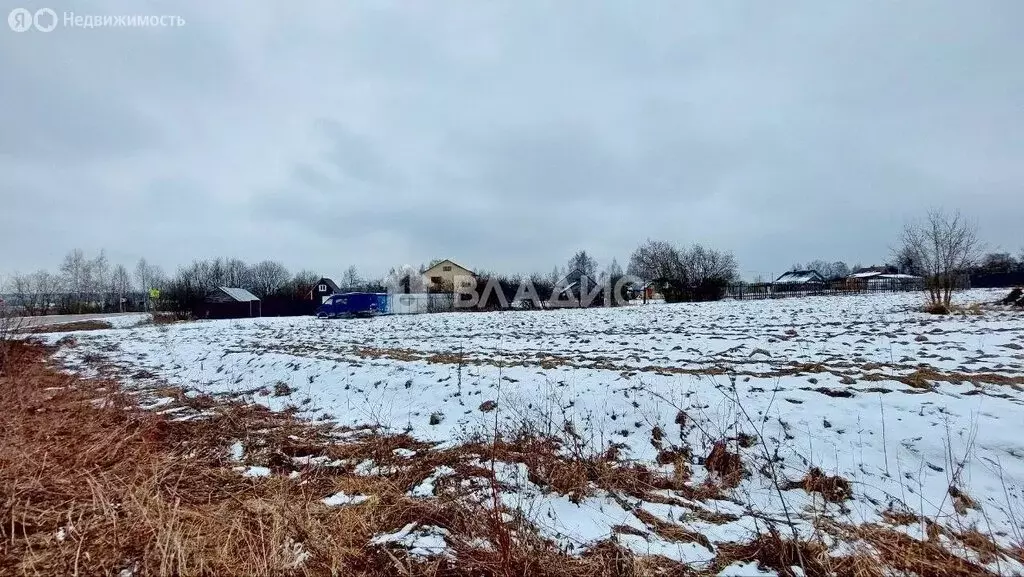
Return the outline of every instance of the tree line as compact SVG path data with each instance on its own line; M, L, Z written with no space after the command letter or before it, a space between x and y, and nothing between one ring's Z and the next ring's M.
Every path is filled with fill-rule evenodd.
M4 289L25 315L72 314L147 310L155 306L161 310L187 312L194 309L213 291L220 287L244 288L262 300L309 300L311 291L323 275L311 270L301 270L293 274L280 262L269 260L252 263L236 258L199 259L179 267L172 275L141 257L131 269L122 264L112 264L104 251L89 256L79 248L68 252L57 271L40 270L27 274L15 274ZM698 245L688 248L678 248L663 242L649 241L636 250L630 260L628 273L645 279L657 279L668 286L668 297L683 301L694 287L721 286L737 277L735 257ZM585 250L578 250L561 266L556 266L547 274L502 274L484 270L477 271L477 284L488 308L500 308L513 300L522 285L528 281L543 301L561 295L580 298L583 292L600 286L616 284L626 273L614 257L602 270L596 258ZM395 289L393 277L417 277L417 281L399 292L451 289L447 287L428 289L415 283L421 282L415 269L392 269L386 277L375 279L363 278L355 266L349 266L335 282L342 291L386 292ZM154 301L149 296L151 289L159 292L159 298ZM421 265L417 273L422 274L430 265ZM594 304L604 304L600 297Z
M72 314L106 311L122 311L132 308L133 298L137 286L160 286L167 281L163 271L159 266L150 264L144 259L140 259L131 271L122 264L111 264L104 250L92 256L88 256L80 249L75 249L67 253L57 272L41 269L29 274L15 274L8 283L7 289L27 315Z
M168 276L161 267L140 258L132 268L110 262L103 250L91 256L76 248L66 254L57 272L41 270L26 275L16 274L4 288L25 313L31 315L139 310L151 304L147 295L152 288L160 291L159 304L169 310L188 311L220 286L244 288L263 300L307 300L316 282L324 275L305 269L292 274L282 263L268 259L251 264L235 257L196 260ZM489 284L486 307L499 308L513 301L523 283L529 282L542 301L565 293L578 298L587 287L619 285L625 275L640 282L628 285L631 297L642 293L641 289L651 286L669 302L715 300L725 296L728 285L739 282L738 263L733 253L698 244L684 246L661 240L646 240L631 253L625 272L614 257L603 269L596 258L586 250L578 250L561 266L555 266L550 273L523 275L477 270L477 289L482 292ZM869 268L922 277L934 303L947 307L953 290L965 275L1024 274L1024 251L1016 258L1008 252L982 253L976 227L959 214L932 209L922 220L907 222L887 264ZM426 266L392 269L385 278L365 279L352 265L336 281L342 291L388 292L425 292L420 275L442 259L436 259ZM793 270L814 270L827 280L841 280L864 267L820 259L792 266ZM397 277L407 278L405 287L394 286ZM775 279L754 279L768 283ZM433 288L450 291L452 287Z
M70 250L55 273L44 269L27 274L14 274L5 288L14 304L27 315L66 314L137 311L157 307L162 310L187 312L218 287L244 288L261 299L306 300L315 284L322 276L314 271L303 270L293 274L280 262L269 260L251 263L235 258L218 258L198 260L178 268L174 275L167 275L161 267L141 258L130 271L124 264L111 264L104 250L89 256L81 249ZM354 266L348 268L339 283L348 290L378 289L381 283L362 280ZM150 298L150 290L156 290L159 296L156 300Z
M630 258L627 271L630 275L650 281L658 288L668 302L716 300L724 296L727 286L738 279L738 265L735 257L731 252L721 251L698 244L684 247L663 241L649 240L634 251Z

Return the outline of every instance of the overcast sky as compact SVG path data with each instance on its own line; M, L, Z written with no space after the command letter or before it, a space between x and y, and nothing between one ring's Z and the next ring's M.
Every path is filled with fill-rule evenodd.
M169 270L198 257L235 256L252 261L269 258L336 276L352 263L371 276L394 266L446 257L472 268L514 272L548 272L578 249L589 250L603 267L615 256L624 266L636 244L648 238L733 250L745 277L777 274L799 260L823 259L868 264L886 259L902 222L932 206L961 209L979 224L988 247L1016 253L1024 244L1024 1L906 0L688 2L456 1L138 1L0 0L4 16L16 5L86 15L181 15L183 27L31 30L17 34L0 21L0 274L57 267L68 248L106 249L112 261L130 264L143 255Z

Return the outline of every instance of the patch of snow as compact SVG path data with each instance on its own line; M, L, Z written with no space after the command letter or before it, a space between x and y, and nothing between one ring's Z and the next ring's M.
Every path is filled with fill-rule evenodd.
M410 554L420 556L433 556L444 552L447 548L445 537L449 535L448 531L442 528L430 525L421 527L415 522L406 525L396 532L376 535L370 540L370 544L379 546L387 544L399 545L408 549Z
M374 476L391 475L397 472L398 468L394 466L378 466L375 461L371 459L367 459L357 464L353 472L358 475L365 476Z
M826 297L646 305L601 309L377 317L358 322L324 323L301 317L215 321L76 333L77 347L63 347L56 355L69 367L90 374L85 355L96 355L129 375L144 369L167 382L204 393L235 393L284 381L310 399L299 412L313 420L328 412L339 426L353 428L338 438L358 438L372 431L403 433L444 448L534 423L558 432L570 424L582 430L596 453L614 441L626 459L671 476L675 465L659 465L651 437L657 425L675 445L688 444L700 459L710 450L704 432L674 424L681 412L712 436L727 438L738 428L760 437L779 458L779 474L795 481L813 466L851 481L855 492L847 504L852 522L877 522L888 503L901 500L912 511L929 518L953 518L948 477L959 467L963 488L985 511L969 511L963 522L990 527L1003 547L1022 529L1019 512L1024 508L1024 455L1015 423L1024 422L1024 393L1003 381L1024 375L1024 354L1009 346L1024 340L1024 324L1017 313L986 309L983 315L928 315L920 312L921 292ZM581 549L587 542L607 536L616 521L631 523L630 513L601 493L575 503L530 484L524 470L501 466L499 474L512 488L502 501L533 516L544 533ZM742 507L723 501L690 504L674 491L663 491L676 510L642 505L653 514L707 534L712 543L749 536L754 518ZM784 507L770 481L755 468L730 495L761 515L781 519ZM789 511L837 511L837 507L799 489L783 493ZM688 509L698 506L740 518L718 526L690 519ZM956 294L957 303L998 300L1005 291L974 290ZM390 474L396 467L367 460L355 466L362 475ZM433 474L409 492L425 498L437 491ZM279 411L293 400L256 395L255 401ZM694 486L711 475L695 461L690 466ZM757 462L761 446L739 450L745 464ZM310 457L295 463L324 465L328 461ZM478 407L493 399L498 408L484 413ZM443 360L458 349L462 363ZM756 423L737 415L740 404ZM803 534L811 525L801 520L797 529Z
M433 473L418 484L408 492L409 497L420 498L427 498L435 496L435 484L437 480L443 477L454 475L456 471L450 467L444 465L437 467Z
M325 505L329 506L358 505L368 500L368 496L356 495L349 495L343 492L339 492L322 500Z
M235 470L241 472L243 477L267 477L271 475L271 471L269 468L262 466L249 466L245 467L236 467Z
M176 399L172 397L163 397L152 400L150 403L144 405L140 405L140 408L147 410L151 410L175 402Z
M336 467L342 465L344 461L338 460L333 460L328 456L317 456L307 455L309 456L291 457L292 462L298 465L320 467Z
M653 535L642 536L630 534L622 534L617 537L618 541L626 548L639 555L658 555L694 566L706 564L714 559L715 553L696 543L672 542Z

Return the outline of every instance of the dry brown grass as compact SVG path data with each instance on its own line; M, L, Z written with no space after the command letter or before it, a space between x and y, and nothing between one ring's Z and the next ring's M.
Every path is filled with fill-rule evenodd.
M740 454L729 451L725 442L718 442L713 446L712 450L706 458L704 464L708 470L717 474L725 486L732 487L738 486L741 481L744 474L744 470Z
M69 323L46 325L35 327L30 327L23 330L23 332L35 334L64 332L85 331L109 329L113 327L111 324L105 321L99 320L83 320Z
M808 473L801 480L789 482L783 486L783 490L802 489L809 493L818 493L827 501L833 503L842 503L852 497L852 487L850 481L838 476L829 476L825 474L817 467L812 467Z
M383 575L645 577L657 575L713 575L734 561L753 561L787 575L802 564L806 574L869 577L884 573L870 554L833 557L820 541L796 542L781 538L774 528L746 543L712 544L707 536L648 514L634 505L641 500L682 505L662 490L696 501L723 498L744 471L740 456L721 444L704 461L718 481L691 486L686 449L665 450L665 462L676 466L672 475L621 460L615 449L588 456L568 433L560 439L530 435L441 449L405 435L384 435L369 429L352 430L297 419L291 414L206 396L190 397L169 386L151 393L172 398L181 412L160 414L139 408L140 396L122 391L115 382L74 378L47 366L48 350L38 345L14 342L0 381L0 571L4 575L111 575L130 567L136 575ZM637 556L608 539L572 557L541 537L517 512L494 506L502 489L487 461L524 464L535 484L579 500L601 489L644 520L650 532L670 541L699 543L715 556L711 566L700 570L664 558ZM884 527L839 529L876 547L887 565L924 575L989 575L986 571L931 544L887 533ZM415 557L399 546L370 546L373 535L394 531L410 523L448 530L448 555L430 558ZM436 481L436 499L414 499L406 494L444 464L456 474ZM269 467L271 476L250 478L240 475L229 449L236 440L244 444L243 464ZM813 471L805 488L841 497L842 482ZM321 499L337 492L371 497L358 506L327 507ZM482 479L494 500L466 499L462 480ZM967 532L956 538L980 554L995 555L984 535ZM690 504L693 519L725 524L736 518ZM355 471L355 464L371 460L387 472L372 474ZM337 463L333 466L314 466L300 462L313 457ZM638 534L638 529L621 527L614 532ZM202 419L174 420L183 415L201 415Z
M984 567L953 554L941 545L938 539L931 539L924 541L913 539L904 533L879 525L864 525L857 527L845 527L845 535L849 538L862 540L870 545L886 566L911 574L932 577L952 577L956 576L975 577L989 577L997 575Z
M113 574L131 566L139 574L177 575L390 574L405 572L429 575L440 567L438 561L418 561L399 552L366 546L373 534L394 530L410 522L434 525L467 534L477 533L471 513L453 504L412 501L404 496L405 483L383 477L363 478L340 471L305 470L300 481L277 475L263 478L244 478L231 468L227 451L232 439L246 439L272 465L274 456L324 452L324 431L280 413L239 405L225 405L214 417L184 422L139 409L113 382L76 380L44 367L41 347L15 343L16 367L0 377L0 410L5 416L0 427L0 574ZM320 499L339 490L377 496L360 507L328 508ZM387 443L376 443L369 455L388 449ZM345 448L354 453L366 448L365 443Z
M893 525L910 525L921 522L920 516L910 511L902 509L896 509L890 508L883 511L882 516L885 521Z
M975 500L972 498L965 492L955 486L951 485L948 490L948 494L952 499L954 510L961 515L965 515L969 509L978 509L979 507Z
M0 409L6 417L0 424L0 574L115 574L128 567L138 575L570 575L643 576L672 562L641 560L608 541L580 557L569 556L516 521L510 523L485 505L448 498L425 500L409 498L405 493L442 464L453 466L461 478L486 477L490 471L477 465L483 446L442 451L404 435L381 436L368 432L338 443L335 428L303 421L258 407L159 390L207 416L186 421L139 409L136 396L123 393L114 382L73 378L45 366L47 351L39 345L14 343L9 369L0 376ZM568 460L557 464L552 447L542 451L540 439L530 445L496 444L491 456L513 461L538 449L540 457L530 459L532 470L567 494L583 491L588 479L638 492L651 485L650 473ZM450 556L425 559L412 556L400 547L368 545L374 535L399 529L409 523L447 529ZM393 472L375 475L356 474L351 465L313 467L296 464L295 457L321 457L352 462L370 459ZM228 450L235 439L245 441L244 462L270 467L272 476L248 478L239 474ZM321 499L339 491L372 497L359 506L327 507ZM395 456L398 448L416 451L416 458Z
M932 303L928 303L922 308L922 312L937 315L946 315L950 314L951 310L949 306L945 304L941 303Z

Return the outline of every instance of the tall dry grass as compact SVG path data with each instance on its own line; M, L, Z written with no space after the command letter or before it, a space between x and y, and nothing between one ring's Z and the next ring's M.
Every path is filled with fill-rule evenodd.
M717 545L713 562L697 567L655 556L638 556L618 545L614 536L573 557L539 535L522 512L503 506L501 492L511 490L495 474L494 462L524 464L532 482L548 491L581 501L600 489L647 521L653 533L671 541L711 545L707 537L644 513L634 506L668 489L695 501L729 496L733 468L755 469L759 464L734 461L745 441L738 437L715 481L692 485L687 474L668 475L622 459L614 450L596 451L571 427L542 434L534 422L512 431L494 431L492 438L448 448L433 447L407 436L349 430L340 441L338 427L296 419L292 414L205 396L191 397L172 387L151 393L172 398L175 412L161 413L141 408L139 395L121 389L115 382L72 377L48 365L48 349L33 343L8 341L8 361L0 375L0 529L0 574L23 575L384 575L644 577L658 575L715 575L734 561L752 562L788 575L798 565L805 575L875 576L893 567L922 575L992 575L990 571L949 554L938 543L916 541L885 527L833 527L832 533L874 545L872 552L833 557L821 541L793 539L772 528L748 542ZM375 536L396 531L410 524L447 531L445 554L428 557L417 556L400 547L370 544ZM431 500L412 498L408 493L443 464L456 472ZM811 475L801 483L808 490L832 490L837 500L847 496L836 479ZM327 507L322 498L340 491L370 498L358 506ZM664 461L686 470L689 447L671 447L664 441ZM246 465L266 466L272 475L246 478L237 469ZM693 514L708 522L728 522L719 514L694 508ZM359 472L353 463L373 461L382 472ZM461 481L484 479L483 492L463 488ZM231 455L236 441L244 446L241 463ZM416 456L396 456L399 447ZM317 460L338 464L316 466Z
M514 536L483 507L453 500L411 500L405 493L444 460L457 459L457 455L438 454L412 471L394 476L359 476L346 468L301 467L295 460L324 455L386 462L395 448L416 443L407 437L367 437L341 445L322 427L257 407L181 397L206 417L182 421L139 408L137 398L120 390L114 382L77 379L47 367L44 348L16 341L10 347L15 362L0 377L0 503L0 574L81 575L131 573L143 575L617 575L625 552L571 558L529 533ZM424 560L396 548L367 546L374 535L394 531L410 523L437 526L449 531L452 555ZM230 456L233 440L244 439L254 458L276 472L268 477L246 478L239 474ZM321 499L338 491L374 496L359 507L327 507ZM297 479L286 476L288 469L301 471Z

